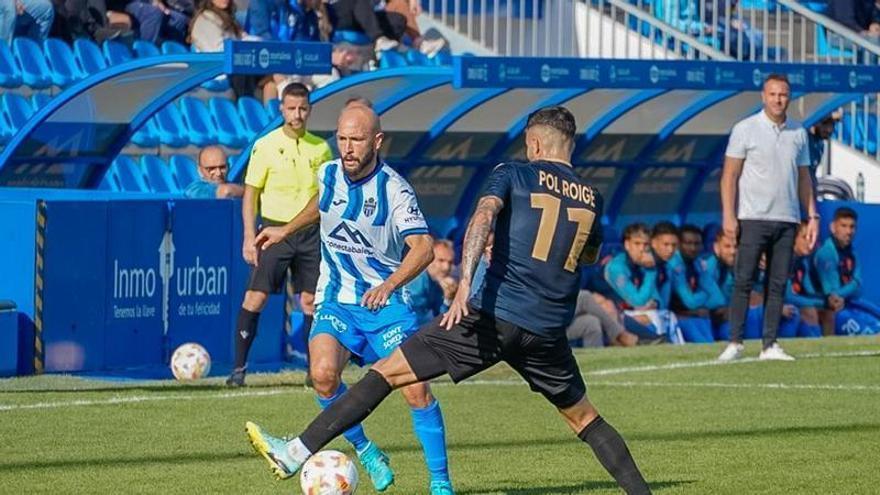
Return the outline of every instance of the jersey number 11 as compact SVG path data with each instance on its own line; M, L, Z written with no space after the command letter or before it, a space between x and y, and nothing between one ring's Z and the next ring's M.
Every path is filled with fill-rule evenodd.
M552 195L544 193L531 193L531 207L542 210L537 235L532 252L532 257L541 261L547 261L558 224L561 205L561 199ZM565 270L573 272L577 269L579 258L595 219L595 212L582 208L566 208L568 220L577 224L577 230L564 266Z

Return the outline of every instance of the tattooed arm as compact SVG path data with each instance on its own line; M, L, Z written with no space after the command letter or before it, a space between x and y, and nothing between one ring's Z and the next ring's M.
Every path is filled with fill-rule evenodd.
M447 312L441 321L441 325L449 329L460 321L462 317L468 315L467 301L470 295L471 282L479 262L484 252L489 234L492 230L495 218L504 205L503 200L495 196L485 196L479 202L468 226L463 244L461 271L461 278L456 296Z

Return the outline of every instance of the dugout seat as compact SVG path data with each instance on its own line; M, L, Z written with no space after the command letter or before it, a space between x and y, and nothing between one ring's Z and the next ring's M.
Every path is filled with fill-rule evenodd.
M228 146L236 148L240 148L246 145L248 140L239 114L234 104L229 99L216 97L210 99L208 104L211 116L216 125L217 136L220 142Z
M252 140L269 124L269 116L263 105L254 98L245 96L238 99L237 105L239 114L241 118L245 135L247 140Z
M33 109L31 105L23 96L12 93L5 93L0 96L0 107L3 117L10 126L14 133L21 129L28 120L33 115Z
M193 144L199 146L204 146L213 144L217 144L217 130L210 113L207 107L202 100L190 96L186 96L179 99L181 114L189 134L189 141Z
M31 97L31 102L34 112L36 112L48 105L49 101L51 101L52 97L45 93L36 92Z
M169 160L169 164L174 174L181 189L185 189L188 185L198 179L199 177L195 161L190 157L183 155L172 155Z
M161 193L176 193L181 191L169 165L159 157L154 155L145 155L141 157L140 162L142 168L146 174L151 191Z
M22 75L20 70L8 45L4 43L0 43L0 87L13 88L20 86L22 83Z
M130 157L125 155L121 155L115 159L113 165L116 169L116 173L119 179L120 190L128 192L148 192L150 188L142 169L138 163Z
M35 89L46 89L52 87L52 78L42 48L34 41L28 38L15 38L12 45L14 58L21 70L23 83L28 86Z
M137 145L143 147L154 147L160 145L160 139L156 123L154 118L150 118L142 127L135 132L131 139L132 142Z
M180 112L175 104L168 104L156 113L154 117L156 128L159 138L161 144L167 145L173 147L182 147L190 144L189 137L189 133L186 127Z
M60 87L65 88L77 81L85 77L78 67L72 50L64 41L50 37L43 42L43 46L50 71L53 84Z
M281 116L280 105L280 99L274 98L269 100L266 104L266 111L269 118L270 122L275 119Z

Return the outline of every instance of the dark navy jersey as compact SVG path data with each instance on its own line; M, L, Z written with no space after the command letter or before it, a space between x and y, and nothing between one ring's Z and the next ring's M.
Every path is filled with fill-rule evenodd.
M479 287L475 286L471 301L472 305L535 334L553 337L563 336L573 316L580 284L579 258L585 246L597 248L602 244L601 220L603 199L596 190L585 184L570 167L560 163L539 161L527 163L505 163L497 166L489 177L484 196L496 196L505 203L497 216L491 262Z

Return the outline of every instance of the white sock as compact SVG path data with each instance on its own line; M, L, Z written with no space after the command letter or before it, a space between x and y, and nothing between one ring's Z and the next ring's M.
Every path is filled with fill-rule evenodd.
M310 457L312 456L312 452L310 452L298 437L290 441L286 444L287 454L291 459L301 465Z

